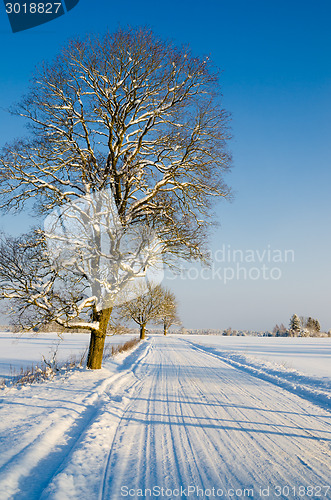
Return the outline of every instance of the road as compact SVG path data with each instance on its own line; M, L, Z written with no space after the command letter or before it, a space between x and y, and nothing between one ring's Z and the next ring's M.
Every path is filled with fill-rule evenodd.
M331 498L330 481L330 451L331 433L329 412L277 386L232 367L212 354L205 352L187 341L170 336L165 338L156 336L150 338L125 360L120 371L98 386L98 399L93 398L93 388L81 401L82 410L75 416L71 407L59 415L62 423L54 422L52 444L41 454L41 443L31 442L30 454L35 457L39 450L40 458L27 474L14 457L4 465L0 483L6 485L8 495L0 498L82 499L115 500L122 498L233 498L246 497L263 498ZM9 479L16 469L17 474L16 487L8 490ZM23 447L19 454L24 457L27 452Z

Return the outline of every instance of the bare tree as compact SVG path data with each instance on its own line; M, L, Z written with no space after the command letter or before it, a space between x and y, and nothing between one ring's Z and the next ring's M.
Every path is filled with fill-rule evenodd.
M274 336L278 336L276 337L282 336L286 336L288 335L288 331L283 323L279 324L281 325L276 324L272 331L273 335Z
M141 288L140 292L136 298L123 304L119 309L119 314L122 319L130 321L131 320L140 326L140 339L145 339L146 335L146 326L149 321L157 321L163 304L164 296L164 290L160 285L154 286L150 282L145 286L139 283L138 287Z
M8 301L14 316L15 324L22 328L39 329L53 321L63 328L87 330L91 331L90 345L87 363L90 368L94 368L96 363L101 364L108 322L114 305L129 299L136 294L131 288L132 280L138 280L147 276L145 268L152 262L154 250L152 243L146 249L146 232L139 229L134 240L130 234L129 245L125 244L123 249L123 238L115 239L116 249L106 251L105 242L89 246L82 235L82 245L70 243L66 249L65 238L61 246L49 249L44 232L36 231L18 238L2 237L0 243L0 297ZM151 243L147 237L147 243Z
M32 233L15 238L2 236L0 244L0 272L1 298L6 299L13 310L16 323L19 327L36 328L54 322L64 328L69 327L77 329L89 329L96 326L89 320L88 316L91 306L94 302L94 298L84 293L88 285L82 276L71 273L67 273L65 268L56 269L49 260L45 242L37 233ZM85 314L85 322L82 320Z
M142 29L127 29L103 36L72 41L52 63L42 65L34 75L30 91L13 112L27 119L30 132L29 137L5 146L0 157L0 189L2 211L21 210L34 201L34 213L47 216L55 209L74 205L86 227L90 230L87 262L93 276L76 260L71 267L69 258L65 266L46 258L42 242L41 254L47 262L43 285L51 294L44 293L42 301L26 302L35 311L39 306L48 320L63 321L70 327L65 314L70 310L85 318L90 308L90 321L84 321L92 333L88 361L89 368L100 368L107 325L114 303L115 286L108 287L125 275L127 282L144 273L150 263L146 262L133 272L124 268L116 275L117 230L119 226L122 233L141 224L155 232L160 243L159 250L168 264L172 264L175 257L204 259L207 227L213 222L211 207L214 199L231 196L222 175L229 167L230 157L226 149L228 115L219 105L218 79L208 58L194 57L187 48L179 48L160 40L150 31ZM89 203L88 216L78 203L82 197L89 200L100 199L100 193L105 193L112 199L108 205L110 213L116 215L116 223L106 230L110 244L108 263L115 267L112 279L102 280L97 270L105 269L100 230L100 219L109 215L95 202ZM51 289L57 281L75 283L76 294L62 286L59 298ZM13 290L6 298L20 301L22 308L29 295L17 297ZM20 282L20 271L16 274L13 266L10 278L14 284ZM35 281L26 281L26 287L31 286L34 294ZM61 235L55 231L56 240L61 244ZM42 277L38 276L38 287L42 287ZM24 317L28 316L29 308L25 308ZM82 290L88 295L82 299ZM23 251L15 256L23 257Z
M156 322L163 325L163 331L164 335L167 335L169 328L173 325L180 325L181 323L180 319L177 312L178 304L174 293L167 289L163 289L162 304L158 313L158 318Z

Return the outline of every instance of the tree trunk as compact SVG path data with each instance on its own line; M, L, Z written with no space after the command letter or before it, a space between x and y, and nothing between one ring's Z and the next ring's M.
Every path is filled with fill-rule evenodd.
M99 329L91 331L90 341L87 362L87 368L92 369L101 369L102 365L103 354L107 327L111 314L112 308L108 308L103 310L99 312L94 312L93 317L93 321L99 321Z
M140 326L140 338L141 340L146 338L145 330L146 328L146 323L141 325Z
M167 335L167 327L164 323L164 335Z

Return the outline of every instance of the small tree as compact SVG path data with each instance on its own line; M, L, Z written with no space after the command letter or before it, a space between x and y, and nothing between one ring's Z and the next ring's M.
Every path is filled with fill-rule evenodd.
M167 335L169 328L173 325L180 325L181 323L177 311L178 304L175 295L170 291L166 289L163 292L163 296L162 305L159 311L158 316L156 323L163 325L163 329L164 335Z
M273 336L278 337L286 337L288 333L288 332L283 322L279 325L277 324L275 325L273 331L272 329Z
M300 334L301 328L301 323L299 317L295 314L292 315L290 322L290 334L293 336L297 336Z
M287 336L288 334L288 332L286 328L282 322L280 325L276 324L272 331L273 335L274 336L278 337L283 336Z
M318 320L316 318L314 321L313 319L314 325L314 329L316 333L319 333L320 331L320 324Z
M118 310L118 314L122 319L130 321L131 320L140 326L140 339L145 339L146 335L146 326L148 322L157 320L163 303L163 298L164 296L162 287L160 285L154 286L149 283L146 285L141 283L136 287L139 288L138 293L137 292L138 297L121 305Z
M283 323L281 323L279 327L279 335L282 336L287 336L288 332L287 329Z
M275 336L279 336L279 326L280 325L276 324L272 331L274 337Z
M304 322L302 322L302 325L306 331L308 336L314 334L321 332L320 331L320 326L319 321L309 316L310 317L306 318Z

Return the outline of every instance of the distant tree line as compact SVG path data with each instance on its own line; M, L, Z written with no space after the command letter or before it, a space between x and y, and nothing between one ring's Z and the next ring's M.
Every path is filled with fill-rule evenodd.
M318 320L311 317L299 316L297 314L293 314L290 320L288 329L282 322L280 325L276 324L272 331L272 335L278 337L295 337L299 336L303 337L316 336L321 336L321 329L320 324Z

